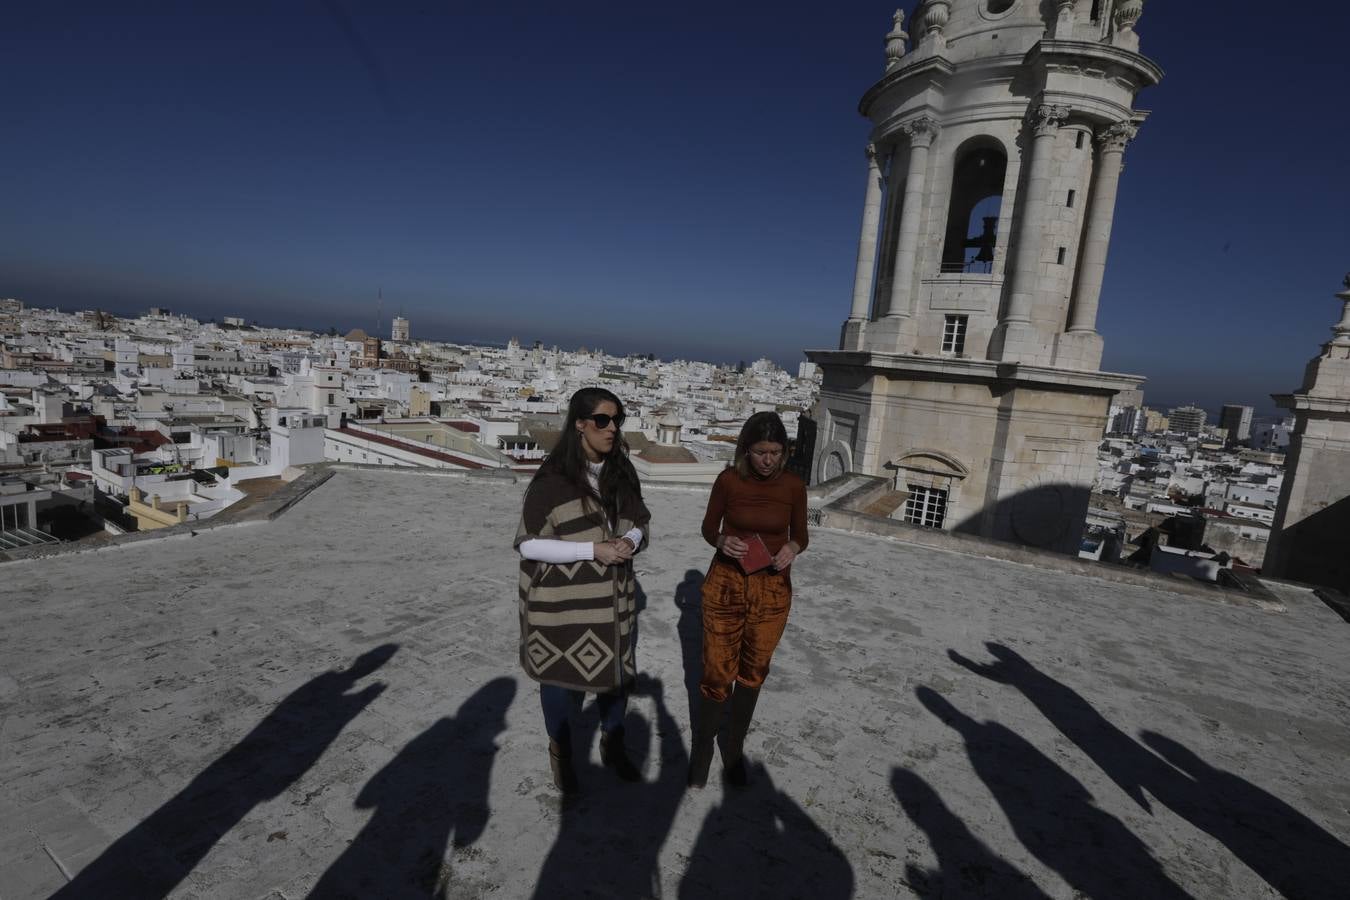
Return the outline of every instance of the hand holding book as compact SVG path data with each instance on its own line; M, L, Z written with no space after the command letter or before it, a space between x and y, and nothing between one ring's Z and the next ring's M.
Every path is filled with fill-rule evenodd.
M756 534L744 538L726 534L722 539L722 552L731 557L741 567L741 571L750 575L774 564L774 558L764 544L764 538Z

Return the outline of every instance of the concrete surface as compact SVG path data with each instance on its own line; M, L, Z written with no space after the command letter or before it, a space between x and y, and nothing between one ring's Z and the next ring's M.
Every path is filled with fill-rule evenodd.
M514 529L523 484L422 474L342 470L277 518L84 553L0 564L0 900L47 897L577 897L1343 897L1350 895L1349 631L1310 591L1276 583L1283 610L1227 603L866 536L819 529L794 571L795 606L747 744L759 778L747 792L683 791L690 687L698 672L698 580L710 554L697 535L703 491L651 489L654 546L638 560L646 601L638 647L644 678L630 706L627 743L643 761L646 784L622 785L592 757L582 772L584 799L563 809L549 779L536 690L516 667ZM596 721L588 704L580 735L590 744Z

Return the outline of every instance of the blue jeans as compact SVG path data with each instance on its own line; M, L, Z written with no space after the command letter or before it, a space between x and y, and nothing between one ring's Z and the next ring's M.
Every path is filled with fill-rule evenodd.
M584 701L585 691L573 690L547 684L540 684L540 697L547 733L551 740L561 740L568 729L569 715L573 710L579 711ZM601 729L606 735L622 727L626 706L626 692L621 689L612 693L596 693L596 702L601 718Z

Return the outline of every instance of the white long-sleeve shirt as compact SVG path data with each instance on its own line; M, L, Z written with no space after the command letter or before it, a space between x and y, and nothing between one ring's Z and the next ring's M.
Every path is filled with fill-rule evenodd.
M556 564L561 564L594 559L594 544L590 542L583 542L541 538L535 538L523 542L519 547L520 554L527 560ZM598 479L602 464L587 461L587 477L591 487L598 493ZM642 539L642 532L640 528L635 527L622 536L631 542L635 549L640 546Z

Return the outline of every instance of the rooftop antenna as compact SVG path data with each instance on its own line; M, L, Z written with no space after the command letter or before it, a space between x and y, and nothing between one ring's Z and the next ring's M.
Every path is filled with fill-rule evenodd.
M377 304L377 320L375 332L377 336L381 334L383 313L382 298L382 287L378 289Z

